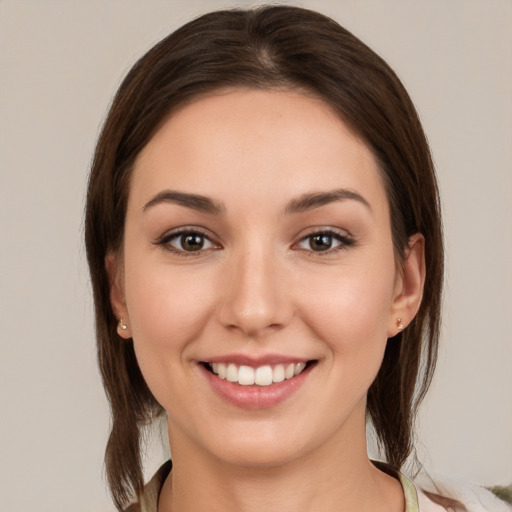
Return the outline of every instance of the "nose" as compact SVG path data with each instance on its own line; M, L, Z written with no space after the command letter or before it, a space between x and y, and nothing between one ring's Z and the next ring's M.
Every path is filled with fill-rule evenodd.
M276 256L261 246L242 251L228 259L223 277L222 296L218 309L218 319L226 327L232 330L237 330L249 337L257 338L267 335L284 327L288 324L293 314L293 309L288 290L286 286L284 272L280 268Z

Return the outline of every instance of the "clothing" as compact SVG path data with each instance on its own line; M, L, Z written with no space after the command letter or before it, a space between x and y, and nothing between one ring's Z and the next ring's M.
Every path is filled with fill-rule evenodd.
M463 482L452 480L445 478L432 478L424 472L415 478L415 484L418 490L419 503L421 512L446 512L488 512L512 512L512 506L501 500L488 490L479 486L473 485ZM422 503L429 500L440 505L445 505L440 508L428 508Z
M172 461L168 461L163 464L144 488L143 494L139 503L136 503L128 507L124 512L157 512L158 498L162 487L165 480L169 474L172 468Z
M427 477L423 477L414 484L403 474L380 462L372 461L378 468L397 478L400 482L403 488L406 506L405 512L511 512L512 508L497 498L490 492L478 487L437 481L435 482ZM161 467L145 487L140 502L128 507L124 512L157 512L158 497L164 482L172 468L172 464L170 460Z

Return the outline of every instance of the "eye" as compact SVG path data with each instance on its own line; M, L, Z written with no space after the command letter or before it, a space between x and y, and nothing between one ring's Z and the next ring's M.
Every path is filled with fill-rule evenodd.
M309 251L317 252L319 253L340 250L353 244L353 240L347 236L331 231L322 231L313 233L301 239L298 244L298 248Z
M191 230L172 233L163 237L157 244L164 246L168 249L179 254L187 255L183 253L198 253L198 252L217 247L206 235L200 232Z

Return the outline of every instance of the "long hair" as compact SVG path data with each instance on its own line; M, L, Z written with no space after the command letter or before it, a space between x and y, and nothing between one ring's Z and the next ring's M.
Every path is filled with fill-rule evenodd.
M122 340L116 332L116 321L109 300L109 281L105 266L107 251L121 251L130 176L135 158L174 109L218 88L235 87L307 91L322 99L363 139L376 158L389 201L394 249L397 262L402 262L410 235L421 232L425 238L426 280L423 300L418 313L407 329L388 341L382 366L368 393L367 410L389 463L399 469L412 449L412 429L417 408L429 385L435 365L438 345L443 268L442 235L437 184L429 147L416 111L400 80L385 62L357 38L330 18L312 11L288 6L266 6L249 10L228 10L209 13L188 23L158 43L133 66L117 91L98 141L90 175L85 220L85 238L94 296L99 364L112 415L112 425L105 458L107 477L115 503L119 509L130 499L141 494L143 487L141 460L141 429L163 411L148 388L140 371L131 342Z

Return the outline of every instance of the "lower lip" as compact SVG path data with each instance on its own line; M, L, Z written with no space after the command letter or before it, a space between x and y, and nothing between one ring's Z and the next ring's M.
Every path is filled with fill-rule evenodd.
M268 386L256 386L258 385L245 386L222 379L209 371L200 363L201 369L213 390L222 398L237 407L251 409L261 409L273 407L283 402L294 394L302 385L308 377L314 365L309 366L298 375L290 379L279 383L275 383Z

